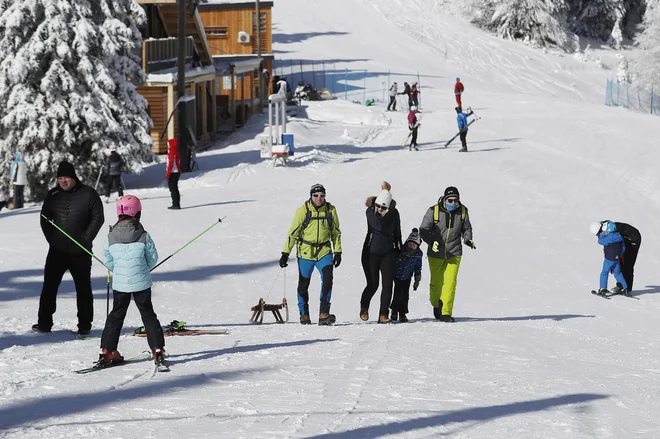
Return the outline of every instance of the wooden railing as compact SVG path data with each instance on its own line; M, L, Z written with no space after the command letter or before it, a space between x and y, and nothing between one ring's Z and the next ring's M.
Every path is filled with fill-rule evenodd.
M141 55L142 70L146 73L150 73L156 71L174 67L176 65L178 57L178 39L173 37L172 38L150 39L143 41ZM190 62L193 56L194 48L194 39L190 36L186 38L186 63Z

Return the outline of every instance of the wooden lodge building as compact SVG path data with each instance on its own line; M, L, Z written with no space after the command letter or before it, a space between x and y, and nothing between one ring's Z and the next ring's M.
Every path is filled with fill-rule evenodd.
M223 0L201 0L197 6L186 6L186 95L196 97L186 103L189 134L202 149L211 140L215 140L218 131L233 131L244 124L260 105L259 98L258 72L267 69L269 78L272 74L272 1L260 1L259 20L257 18L255 1ZM153 121L151 136L153 140L152 152L167 153L167 140L178 137L178 117L174 111L177 100L178 12L177 0L136 0L146 11L147 21L141 29L144 42L140 50L142 67L147 76L146 82L138 87L138 92L148 100L148 112ZM258 56L257 32L260 33L261 57ZM268 82L264 81L264 96L268 95Z

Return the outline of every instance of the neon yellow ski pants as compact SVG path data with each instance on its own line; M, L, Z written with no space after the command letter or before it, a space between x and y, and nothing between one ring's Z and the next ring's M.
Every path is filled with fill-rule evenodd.
M457 277L461 260L461 256L456 256L448 259L441 259L432 257L428 257L430 272L430 301L433 307L438 307L438 300L442 300L442 315L452 315L453 306L457 283Z

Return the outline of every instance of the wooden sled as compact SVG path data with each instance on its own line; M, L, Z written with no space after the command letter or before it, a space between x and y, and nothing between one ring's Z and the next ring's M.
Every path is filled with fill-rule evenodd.
M251 308L253 312L252 316L250 320L251 323L260 324L262 323L265 312L271 311L275 317L276 323L284 323L288 322L289 318L288 304L286 298L283 298L282 304L266 304L263 298L259 298L259 303ZM285 319L283 319L280 312L281 308L285 310Z

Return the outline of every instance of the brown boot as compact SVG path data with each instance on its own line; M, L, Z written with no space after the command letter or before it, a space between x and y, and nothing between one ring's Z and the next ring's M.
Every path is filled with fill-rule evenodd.
M320 313L319 316L319 326L326 326L334 324L336 320L336 318L334 314L326 313Z
M368 308L361 308L360 311L360 316L361 320L366 321L370 318L369 317Z
M311 324L311 320L309 315L308 314L304 314L300 316L300 323L304 325L308 325Z
M385 324L390 323L390 319L386 316L381 315L379 318L378 323L381 324Z

